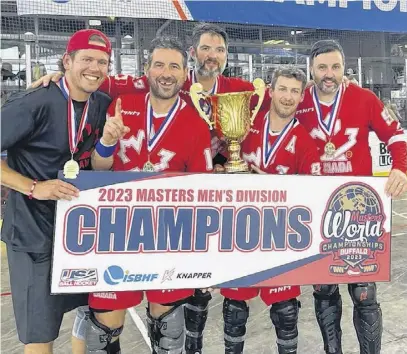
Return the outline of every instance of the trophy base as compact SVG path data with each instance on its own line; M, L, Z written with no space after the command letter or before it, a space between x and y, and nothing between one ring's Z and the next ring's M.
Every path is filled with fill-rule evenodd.
M225 172L229 174L238 173L249 173L249 169L248 165L245 161L241 160L242 161L229 161L224 164Z

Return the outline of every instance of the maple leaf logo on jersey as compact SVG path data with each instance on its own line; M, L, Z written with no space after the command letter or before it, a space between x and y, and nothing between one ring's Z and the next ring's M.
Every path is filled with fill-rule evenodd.
M385 231L383 226L386 219L383 209L381 198L374 189L367 185L362 183L348 183L338 188L331 196L328 202L322 218L321 232L326 241L321 244L321 252L334 254L333 260L339 263L330 265L330 272L337 275L346 274L351 275L360 274L377 273L379 266L374 261L376 260L375 251L384 252L383 236Z
M134 87L137 89L145 89L145 85L143 80L140 78L141 79L136 79L134 82Z

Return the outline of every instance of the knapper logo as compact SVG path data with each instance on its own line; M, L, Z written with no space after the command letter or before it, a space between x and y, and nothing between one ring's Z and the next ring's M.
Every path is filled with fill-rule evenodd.
M322 235L325 240L321 245L321 253L333 253L333 260L340 263L330 265L330 272L337 275L344 274L353 275L363 273L376 273L379 265L374 262L376 258L375 251L384 251L384 243L380 241L384 233L383 225L386 218L381 200L377 193L368 185L361 183L349 183L342 186L335 191L330 198L323 215L321 229Z
M142 282L151 282L158 278L158 274L154 273L137 273L139 274L131 273L128 270L124 271L120 266L114 265L107 268L104 273L104 280L107 284L112 285L118 285L119 283Z

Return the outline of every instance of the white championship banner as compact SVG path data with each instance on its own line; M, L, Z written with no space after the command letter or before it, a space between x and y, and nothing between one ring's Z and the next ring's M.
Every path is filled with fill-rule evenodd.
M134 290L219 287L277 286L379 281L390 281L391 199L385 196L384 190L386 178L376 177L331 177L236 174L169 174L134 172L87 172L80 173L76 180L68 180L81 190L79 198L72 201L58 201L57 206L52 275L52 293L67 293Z
M77 16L102 17L148 18L162 18L176 20L193 20L188 8L183 0L169 1L171 0L17 0L17 11L18 15L38 15Z

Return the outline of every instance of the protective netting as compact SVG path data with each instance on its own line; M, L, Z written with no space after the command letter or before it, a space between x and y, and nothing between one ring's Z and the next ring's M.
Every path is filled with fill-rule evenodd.
M97 28L109 36L113 44L113 74L119 73L141 75L146 55L145 51L152 39L159 34L169 34L176 35L188 45L195 23L183 1L157 0L153 1L117 0L22 0L6 1L2 0L1 49L2 82L1 93L2 102L13 92L26 89L28 78L26 71L26 64L31 61L31 79L34 80L43 75L57 70L57 61L62 56L69 36L75 31L85 28ZM371 89L383 100L390 100L397 111L403 125L407 128L407 94L406 89L407 35L399 33L349 31L252 25L231 23L218 23L226 29L230 37L228 64L225 75L242 77L249 80L260 77L268 81L277 65L292 63L307 71L307 59L312 44L317 40L330 38L337 39L343 47L346 55L346 70L350 78L357 80L362 86Z
M189 46L192 29L196 22L180 19L190 19L191 15L183 2L164 0L147 1L121 0L17 0L19 1L1 1L2 19L2 40L1 53L3 80L2 101L7 93L17 90L25 89L27 76L25 72L26 58L25 51L30 49L32 81L45 73L57 70L57 61L62 56L68 38L75 31L84 28L97 28L106 33L112 40L114 50L113 63L113 74L120 73L136 75L142 74L145 52L151 40L158 34L168 34L177 35ZM366 32L263 26L243 24L220 23L227 31L231 39L226 75L242 77L251 80L259 76L268 81L277 65L292 63L307 71L307 59L312 43L320 39L335 38L343 45L346 56L346 69L351 77L360 82L362 86L371 89L382 99L390 99L397 107L404 125L407 125L406 97L406 86L407 38L405 34L378 32ZM108 17L101 14L113 14ZM30 15L18 15L22 13Z

